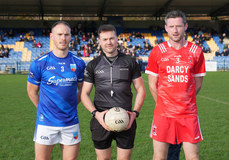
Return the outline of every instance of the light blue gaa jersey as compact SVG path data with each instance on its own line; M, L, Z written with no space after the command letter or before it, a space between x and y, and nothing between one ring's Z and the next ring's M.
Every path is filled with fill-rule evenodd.
M37 124L49 126L56 126L61 127L73 125L79 123L78 117L77 106L77 82L83 82L83 78L85 66L85 64L83 60L70 52L68 52L68 56L64 58L59 58L54 55L53 52L49 52L33 62L31 65L29 75L27 81L33 84L40 86L40 90L39 103L37 109Z

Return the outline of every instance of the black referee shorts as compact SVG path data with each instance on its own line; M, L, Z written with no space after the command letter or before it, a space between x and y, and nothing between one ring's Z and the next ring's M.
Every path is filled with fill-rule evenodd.
M92 139L95 147L97 149L106 149L111 147L112 140L114 139L116 142L117 147L121 148L122 149L130 149L134 147L134 142L136 131L137 125L135 119L130 129L126 131L118 132L110 132L103 128L97 120L96 118L92 118L91 120L90 127L92 135Z

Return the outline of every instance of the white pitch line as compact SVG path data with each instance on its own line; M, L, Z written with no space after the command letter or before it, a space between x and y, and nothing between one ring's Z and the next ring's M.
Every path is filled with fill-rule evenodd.
M229 103L224 101L219 100L212 98L200 95L197 96L211 101L212 101L223 104L228 105L229 105ZM147 80L143 80L144 83L149 82Z
M200 95L198 95L199 97L212 101L223 104L228 105L229 105L229 103L227 102L222 101L212 98Z

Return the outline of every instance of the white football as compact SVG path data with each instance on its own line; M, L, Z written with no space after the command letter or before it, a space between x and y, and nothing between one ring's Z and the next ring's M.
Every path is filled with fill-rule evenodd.
M116 132L120 132L122 131L126 128L129 123L129 116L126 110L122 108L118 107L114 107L110 109L109 110L106 114L105 117L105 122L108 128L112 131Z

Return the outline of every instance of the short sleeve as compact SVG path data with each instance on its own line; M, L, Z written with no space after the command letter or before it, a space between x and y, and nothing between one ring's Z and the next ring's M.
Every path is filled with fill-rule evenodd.
M141 75L140 67L138 63L133 59L131 57L132 61L132 62L134 65L133 64L134 68L133 66L132 79L134 79L139 78Z
M80 72L78 80L78 82L83 82L84 78L84 74L85 68L86 66L84 61L83 60L79 61L81 62L80 65Z
M195 74L195 77L204 76L206 75L205 65L205 61L203 53L203 52L201 49L199 56L197 58L195 68L195 72L194 70Z
M150 74L156 76L158 76L159 69L158 64L158 60L157 47L154 47L156 48L152 48L154 49L152 50L148 59L148 64L147 64L145 73Z
M32 62L32 63L30 67L29 75L28 76L27 81L35 85L40 85L41 79L41 71L40 66L39 68L36 62L36 61Z
M84 74L84 81L92 83L94 83L94 70L92 64L93 61L89 62L85 69Z

